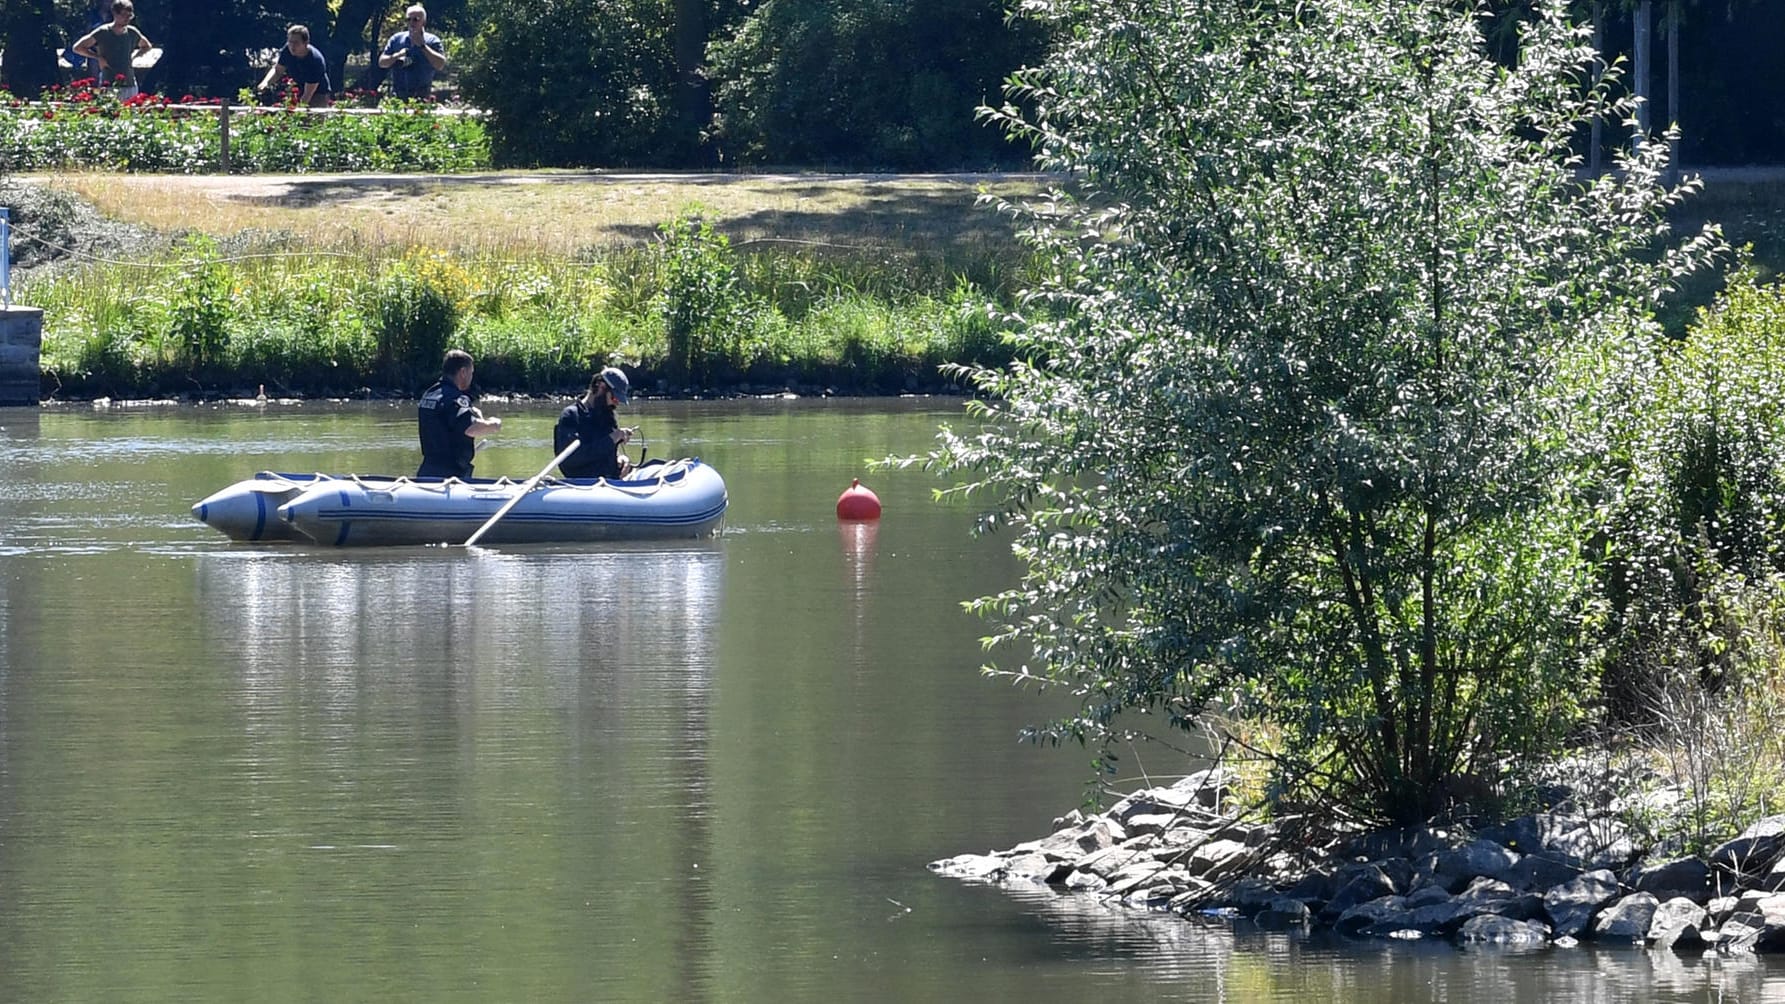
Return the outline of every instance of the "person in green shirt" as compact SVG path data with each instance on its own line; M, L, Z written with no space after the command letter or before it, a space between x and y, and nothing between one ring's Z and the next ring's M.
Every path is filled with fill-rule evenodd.
M127 101L137 96L139 89L133 60L138 55L148 52L153 47L140 30L130 23L134 16L133 0L115 0L112 6L112 23L95 28L75 43L73 50L76 54L99 62L101 85L116 87L119 101Z

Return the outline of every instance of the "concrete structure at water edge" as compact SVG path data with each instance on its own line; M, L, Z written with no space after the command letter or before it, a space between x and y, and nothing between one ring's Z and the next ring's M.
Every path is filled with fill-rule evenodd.
M42 324L42 310L38 308L8 305L0 308L0 406L35 406L40 403L40 359Z

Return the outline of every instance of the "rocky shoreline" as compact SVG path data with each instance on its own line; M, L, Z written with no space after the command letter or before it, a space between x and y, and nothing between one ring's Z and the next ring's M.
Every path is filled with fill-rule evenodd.
M1438 827L1333 835L1303 817L1249 823L1231 802L1231 776L1218 767L1127 795L1106 812L1088 817L1076 810L1058 819L1051 835L987 854L965 854L933 862L928 867L944 876L1014 887L1050 887L1062 896L1093 896L1131 909L1201 918L1213 916L1270 929L1328 928L1355 938L1451 939L1460 943L1568 947L1584 939L1678 951L1736 954L1785 950L1785 815L1764 818L1708 856L1668 858L1635 843L1626 827L1609 814L1537 813L1478 830Z

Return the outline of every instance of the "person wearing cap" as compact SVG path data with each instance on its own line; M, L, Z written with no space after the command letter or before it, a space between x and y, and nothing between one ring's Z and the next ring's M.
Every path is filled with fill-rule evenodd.
M623 371L614 367L608 367L591 377L587 393L563 410L554 430L554 453L561 453L575 439L580 441L578 448L560 464L560 471L567 478L621 478L630 470L630 463L618 449L631 439L631 430L619 426L615 413L616 405L629 403L629 381Z
M501 418L485 418L472 404L468 393L474 372L473 358L463 350L453 349L444 356L441 378L424 392L418 404L418 429L423 459L416 476L427 477L471 479L476 449L475 438L492 434L501 428Z

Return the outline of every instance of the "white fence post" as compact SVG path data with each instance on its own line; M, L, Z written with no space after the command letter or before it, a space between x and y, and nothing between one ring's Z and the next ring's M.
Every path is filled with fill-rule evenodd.
M0 294L4 295L0 302L0 309L10 309L12 304L11 297L10 274L10 210L6 207L0 207Z

